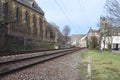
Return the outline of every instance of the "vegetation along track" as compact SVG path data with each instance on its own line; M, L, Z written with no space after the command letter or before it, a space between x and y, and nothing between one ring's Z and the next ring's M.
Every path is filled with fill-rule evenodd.
M80 50L80 48L71 48L69 49L52 50L44 51L32 53L27 54L29 53L23 54L12 55L2 56L0 58L0 76L4 76L5 75L13 72L17 70L20 70L25 68L39 63L42 62L55 58L66 54L74 52Z

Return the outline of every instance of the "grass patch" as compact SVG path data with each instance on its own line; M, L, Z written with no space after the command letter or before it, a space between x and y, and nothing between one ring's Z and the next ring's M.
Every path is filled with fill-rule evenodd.
M103 51L101 54L99 51L95 50L90 50L92 51L88 51L87 55L86 53L85 56L84 60L87 60L88 56L92 57L91 58L92 73L92 80L120 80L120 54L116 53L111 53L107 51Z

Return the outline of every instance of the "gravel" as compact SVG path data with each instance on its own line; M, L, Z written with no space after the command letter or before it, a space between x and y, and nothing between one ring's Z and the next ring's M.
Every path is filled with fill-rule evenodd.
M54 59L53 59L49 61L38 64L28 68L22 70L11 74L7 75L3 77L0 77L0 80L80 80L80 73L78 67L80 63L81 59L81 53L87 52L86 51L86 49L80 51L78 51L74 53L70 54Z

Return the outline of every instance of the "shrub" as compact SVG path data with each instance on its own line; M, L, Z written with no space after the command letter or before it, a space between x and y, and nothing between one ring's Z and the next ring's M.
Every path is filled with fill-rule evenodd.
M92 42L91 45L92 43L92 48L97 48L98 46L98 41L96 36L92 36L91 38Z

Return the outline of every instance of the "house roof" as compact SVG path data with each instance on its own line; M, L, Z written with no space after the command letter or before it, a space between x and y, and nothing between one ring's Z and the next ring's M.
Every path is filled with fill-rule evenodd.
M81 41L84 40L86 40L87 35L84 35L81 39Z
M93 32L98 33L100 33L100 30L93 30Z
M22 4L38 12L42 14L43 15L44 15L44 11L40 8L36 2L37 1L31 0L15 0L18 2L21 4Z
M90 33L92 32L93 33L100 33L100 31L98 30L94 30L90 27L89 31L87 32Z
M85 34L74 34L71 36L71 40L73 41L76 40L74 41L79 41L84 35Z
M112 33L112 35L116 36L120 35L120 27L112 27L112 31L111 29Z

